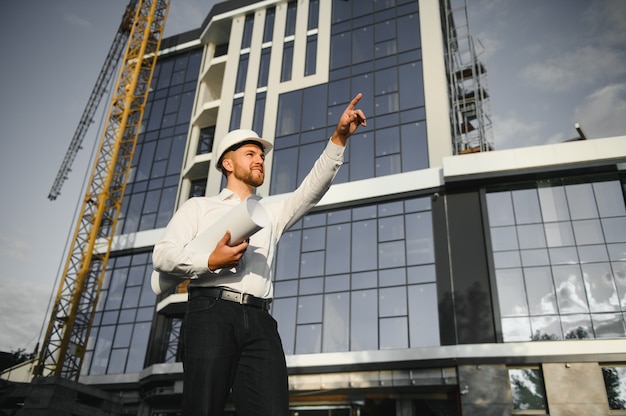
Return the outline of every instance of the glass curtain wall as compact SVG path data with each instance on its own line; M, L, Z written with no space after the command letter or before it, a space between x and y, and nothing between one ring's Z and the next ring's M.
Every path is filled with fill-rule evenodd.
M284 234L279 245L275 270L275 295L273 315L277 318L286 354L358 351L440 345L439 336L433 237L430 199L424 197L310 214ZM368 98L358 105L370 116L367 127L359 130L348 146L344 164L334 183L348 182L428 168L418 3L414 1L380 2L355 2L333 1L332 17L330 83L281 94L279 100L270 194L280 194L293 191L302 181L323 149L340 115L350 99L360 91Z
M361 91L366 98L359 105L369 117L368 126L358 131L347 150L345 163L334 183L339 183L365 179L428 168L428 153L426 133L418 1L399 0L395 2L355 2L333 1L330 54L330 83L282 94L279 102L270 194L279 194L292 191L302 180L323 148L341 113L352 97Z
M486 198L501 321L504 341L554 340L596 338L622 338L626 336L624 316L626 309L626 210L624 200L624 186L618 177L597 179L579 178L570 180L558 179L538 182L521 189L487 191Z

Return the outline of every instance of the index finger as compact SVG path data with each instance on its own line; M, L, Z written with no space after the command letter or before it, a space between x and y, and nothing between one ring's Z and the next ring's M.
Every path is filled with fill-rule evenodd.
M356 106L362 97L362 93L358 93L351 101L348 106L347 109L353 110Z

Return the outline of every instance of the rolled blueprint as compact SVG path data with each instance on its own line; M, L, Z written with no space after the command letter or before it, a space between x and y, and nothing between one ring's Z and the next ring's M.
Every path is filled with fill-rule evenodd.
M259 198L251 197L236 206L206 230L201 233L186 246L187 249L200 253L206 253L207 259L225 233L230 230L231 236L229 245L233 246L239 244L267 225L269 221L268 215L264 208L259 202ZM183 282L184 278L161 272L153 271L151 277L151 285L152 289L157 295Z

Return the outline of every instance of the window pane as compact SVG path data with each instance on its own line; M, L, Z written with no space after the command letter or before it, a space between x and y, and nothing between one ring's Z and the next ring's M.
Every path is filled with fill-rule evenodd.
M608 182L598 182L593 184L593 188L599 212L602 217L622 216L626 215L626 208L624 202L621 186L619 181L612 181Z
M378 250L376 240L376 221L360 221L352 224L352 270L356 271L376 269L377 265Z
M537 223L542 221L538 197L536 189L529 189L527 190L520 190L512 192L513 202L515 211L515 215L517 224Z
M548 222L568 220L570 219L564 187L559 186L557 187L545 187L538 190L542 213L544 221Z
M311 324L309 325L298 325L296 332L296 354L304 354L321 353L321 332L322 324Z
M498 294L501 316L518 316L528 314L528 307L524 296L519 295L524 294L526 290L525 288L521 269L503 269L501 270L496 270L496 278L498 290Z
M295 190L297 175L296 175L298 148L291 148L290 149L276 150L274 152L274 160L271 179L271 194L281 194Z
M520 255L519 251L507 251L503 252L497 252L493 253L494 265L496 269L508 268L521 267L521 262Z
M404 16L397 19L398 36L397 34L399 52L403 52L412 49L419 48L421 47L419 19L417 14L413 14Z
M436 285L432 284L411 285L408 289L409 307L410 348L432 346L440 346L439 326Z
M257 83L257 88L267 86L268 78L269 74L270 56L271 48L264 48L261 53L259 72Z
M237 79L235 89L235 93L244 92L247 76L248 65L249 59L249 54L244 54L246 55L241 55L239 64L238 69Z
M300 277L322 276L324 273L324 251L315 251L308 253L302 253L300 259Z
M503 318L501 322L502 326L503 338L504 342L510 342L529 341L531 338L530 319L527 317L522 317L520 318Z
M275 299L272 305L272 315L279 322L278 326L285 354L289 355L294 354L295 334L297 310L297 298L288 298L286 299Z
M420 61L402 65L399 69L400 85L402 85L400 93L400 108L404 110L412 108L424 106L425 102L424 98L422 66Z
M324 335L322 352L338 352L349 351L349 339L348 335L350 331L350 314L349 316L350 294L347 292L330 294L325 296L324 305L324 310L323 331Z
M407 317L397 317L395 318L384 318L380 320L380 349L408 348L408 338Z
M381 269L395 267L404 266L406 265L405 252L405 246L404 241L392 241L394 242L380 243L378 251L379 261L379 266Z
M300 249L301 231L291 231L283 234L283 235L278 246L275 266L276 280L296 279L299 275L300 255Z
M267 42L272 41L275 17L275 7L271 7L266 10L265 23L264 27L263 42Z
M304 75L307 76L312 75L316 73L317 55L317 36L312 35L307 38L306 50L305 65L305 70Z
M408 214L405 216L406 228L406 244L408 264L413 265L430 263L434 263L434 242L432 226L432 214L429 212L419 212L421 213Z
M282 66L281 75L281 82L289 81L292 77L292 67L293 61L294 43L293 41L284 43Z
M575 244L574 236L571 223L569 222L558 222L554 223L544 223L544 229L545 233L548 247L571 246Z
M563 329L563 333L565 334L565 339L587 339L594 338L590 315L585 314L583 315L565 315L561 317L561 321Z
M622 314L618 313L619 314L593 314L592 319L596 338L622 338L626 336L626 329L624 325L624 318Z
M120 374L124 373L124 371L126 364L126 358L128 353L128 349L124 348L125 349L116 349L112 351L107 371L107 374Z
M573 224L574 234L578 245L597 244L604 243L604 237L602 231L601 224L599 220L593 219L595 220L589 220L575 221L571 224Z
M542 373L539 369L533 369L528 368L524 369L509 369L509 381L510 383L514 410L546 410L546 401L545 390Z
M592 184L586 184L570 185L566 186L566 193L572 219L578 219L597 218L598 214L591 185Z
M327 230L326 251L326 274L345 273L350 272L350 246L351 224L340 224L333 226L329 226Z
M534 341L557 340L561 340L563 339L561 326L559 317L556 314L551 316L545 316L531 317L531 327L533 334L531 339Z
M377 299L376 290L368 290L366 291L353 291L351 294L351 313L352 319L350 337L350 351L371 350L378 349L378 334Z
M486 197L487 201L490 226L493 227L507 225L514 225L515 221L513 213L513 208L511 196L509 192L494 192L492 193L488 193Z
M626 390L624 390L622 386L626 385L626 367L603 367L602 370L606 390L609 403L609 408L613 410L626 410Z
M146 354L149 335L151 326L150 321L145 323L139 323L135 325L132 341L129 353L126 371L129 372L140 372L144 367L145 354Z
M620 310L619 302L614 281L612 277L612 272L609 263L600 263L598 264L585 264L581 266L584 279L587 290L587 297L589 301L589 305L592 312L603 312L616 311Z
M602 219L602 227L604 231L605 240L607 243L626 242L626 217L617 217L615 218L610 218Z
M539 248L546 247L546 240L544 232L544 228L542 224L533 224L531 225L521 225L517 227L517 231L519 243L521 249L526 249Z
M340 33L342 34L334 35L331 39L331 47L330 70L334 69L347 66L350 64L350 55L345 52L350 50L351 40L351 36L347 33Z
M588 312L589 309L587 303L584 284L579 266L567 265L563 266L552 266L553 274L556 287L558 305L560 313L567 313Z
M536 267L534 268L525 268L524 273L530 313L532 314L548 314L557 312L556 305L556 301L550 268L546 267Z
M406 287L395 287L391 288L379 289L379 316L383 317L402 316L407 314L407 310Z
M514 250L519 248L518 244L517 231L516 227L510 226L512 227L495 227L491 228L492 247L494 251L509 250Z
M298 306L298 314L297 323L300 324L322 322L322 296L316 296L305 296L299 297Z

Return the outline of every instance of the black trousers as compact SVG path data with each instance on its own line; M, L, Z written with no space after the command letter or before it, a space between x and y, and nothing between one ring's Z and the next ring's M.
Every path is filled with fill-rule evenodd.
M183 359L184 371L183 414L189 416L193 415L214 416L223 415L225 405L232 390L237 416L289 416L289 402L288 379L283 347L277 330L277 323L269 313L263 309L208 297L192 297L188 302L183 331L184 347Z

